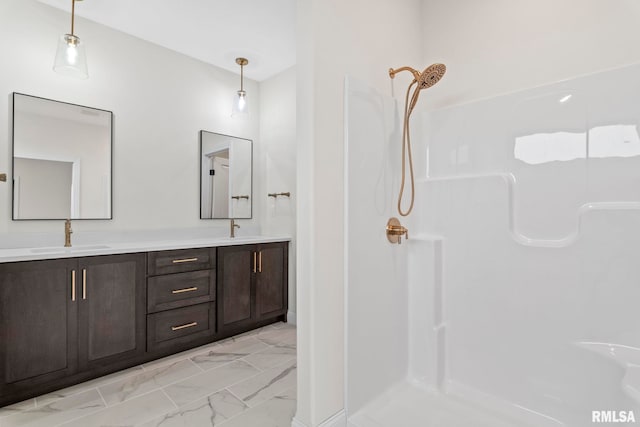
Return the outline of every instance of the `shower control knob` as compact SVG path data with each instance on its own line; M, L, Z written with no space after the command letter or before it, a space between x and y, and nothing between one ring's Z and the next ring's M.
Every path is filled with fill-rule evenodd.
M401 225L400 221L397 218L393 217L389 219L387 224L386 229L387 238L389 242L394 243L401 244L403 234L407 240L408 238L408 229Z

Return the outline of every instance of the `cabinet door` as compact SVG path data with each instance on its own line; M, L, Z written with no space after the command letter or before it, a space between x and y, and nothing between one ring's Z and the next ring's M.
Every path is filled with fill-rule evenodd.
M88 257L79 259L79 346L80 366L83 370L141 356L144 352L145 340L145 254L127 254L108 256Z
M0 395L4 395L72 374L77 370L77 328L76 320L78 305L77 295L72 288L72 271L75 261L57 260L0 264L0 389L6 390Z
M240 328L251 324L253 311L252 302L253 293L252 280L254 265L254 256L256 249L256 245L218 247L218 267L217 271L218 277L218 326L220 331L228 330L236 327Z
M255 277L256 281L256 320L260 320L285 314L287 310L287 272L288 268L287 243L274 243L260 245L258 249L258 271Z

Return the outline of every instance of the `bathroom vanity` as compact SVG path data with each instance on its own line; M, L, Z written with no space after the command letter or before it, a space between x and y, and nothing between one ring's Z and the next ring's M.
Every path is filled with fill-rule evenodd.
M9 404L194 347L209 343L279 321L286 321L288 292L288 238L243 238L238 240L221 239L137 245L117 245L67 249L63 248L0 250L0 407Z

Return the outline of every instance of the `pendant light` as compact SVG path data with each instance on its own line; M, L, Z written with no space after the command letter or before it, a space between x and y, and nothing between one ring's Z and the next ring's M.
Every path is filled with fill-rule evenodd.
M245 58L240 57L236 58L236 62L241 68L241 86L239 91L237 91L237 95L234 101L233 110L233 115L240 114L248 114L248 108L246 92L243 87L243 70L244 66L248 64L249 61Z
M71 0L72 4L71 21L71 33L62 35L59 40L55 61L53 69L58 73L78 78L84 79L88 78L88 71L86 54L83 43L74 33L75 2L80 0Z

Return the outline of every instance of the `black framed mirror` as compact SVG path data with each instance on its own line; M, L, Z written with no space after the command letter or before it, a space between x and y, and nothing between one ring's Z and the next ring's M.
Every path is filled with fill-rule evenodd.
M13 93L12 147L13 167L13 220L98 219L112 219L112 170L113 112L19 93Z
M200 219L252 218L252 140L200 130Z

